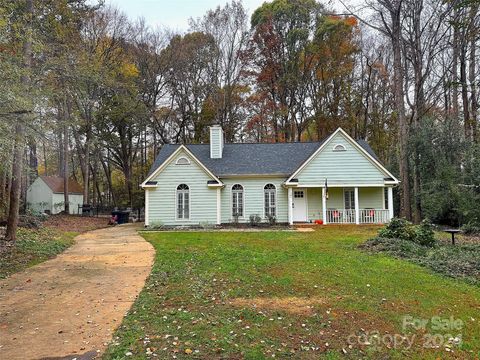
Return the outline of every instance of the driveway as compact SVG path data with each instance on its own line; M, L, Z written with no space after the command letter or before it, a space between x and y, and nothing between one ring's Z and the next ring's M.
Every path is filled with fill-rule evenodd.
M89 359L103 352L112 337L112 333L119 325L143 286L153 264L154 250L152 246L136 233L137 227L130 224L92 231L76 237L76 244L57 257L0 281L0 359L78 358Z

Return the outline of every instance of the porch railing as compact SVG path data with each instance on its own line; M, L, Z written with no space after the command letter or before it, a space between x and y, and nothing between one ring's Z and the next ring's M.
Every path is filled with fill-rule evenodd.
M381 209L359 209L359 220L360 224L383 224L389 222L389 211ZM334 224L355 224L355 209L327 209L327 223Z
M389 210L377 209L360 209L360 223L365 224L383 224L388 222L389 220Z
M331 224L344 224L355 223L355 210L345 209L327 209L327 222Z

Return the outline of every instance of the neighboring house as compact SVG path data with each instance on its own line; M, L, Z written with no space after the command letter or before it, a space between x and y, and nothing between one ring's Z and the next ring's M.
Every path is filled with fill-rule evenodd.
M56 214L64 211L64 179L60 177L48 176L39 176L30 186L27 191L27 207L31 210ZM70 214L77 214L79 211L78 206L83 204L83 189L81 185L73 179L69 179L68 187L69 193L69 200Z
M393 189L399 182L379 161L376 155L364 140L356 141L340 128L321 142L271 143L224 143L223 130L218 126L211 126L210 131L210 144L174 145L163 145L146 179L141 185L145 192L145 224L188 225L207 223L213 224L230 223L235 221L248 222L251 215L258 214L265 222L272 216L280 223L309 222L322 219L324 223L387 223L393 216Z

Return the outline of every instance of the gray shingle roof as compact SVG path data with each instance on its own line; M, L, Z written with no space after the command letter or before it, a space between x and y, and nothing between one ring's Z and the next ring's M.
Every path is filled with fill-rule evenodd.
M305 161L314 153L323 142L323 141L318 142L269 143L228 143L224 145L223 155L221 159L210 159L210 148L209 144L191 144L185 145L194 155L201 162L214 174L218 177L237 175L276 175L288 177ZM167 144L163 146L149 172L148 177L181 145L177 144ZM377 159L377 157L366 141L357 141L367 152Z

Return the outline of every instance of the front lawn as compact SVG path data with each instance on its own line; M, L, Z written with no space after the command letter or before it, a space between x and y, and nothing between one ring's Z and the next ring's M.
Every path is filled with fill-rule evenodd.
M156 249L156 262L145 288L117 331L104 359L135 358L156 358L241 359L288 358L314 359L404 357L433 359L441 357L475 358L480 355L480 288L436 274L417 265L380 254L370 254L356 249L359 244L376 233L377 228L360 226L326 226L312 232L164 232L142 234Z

